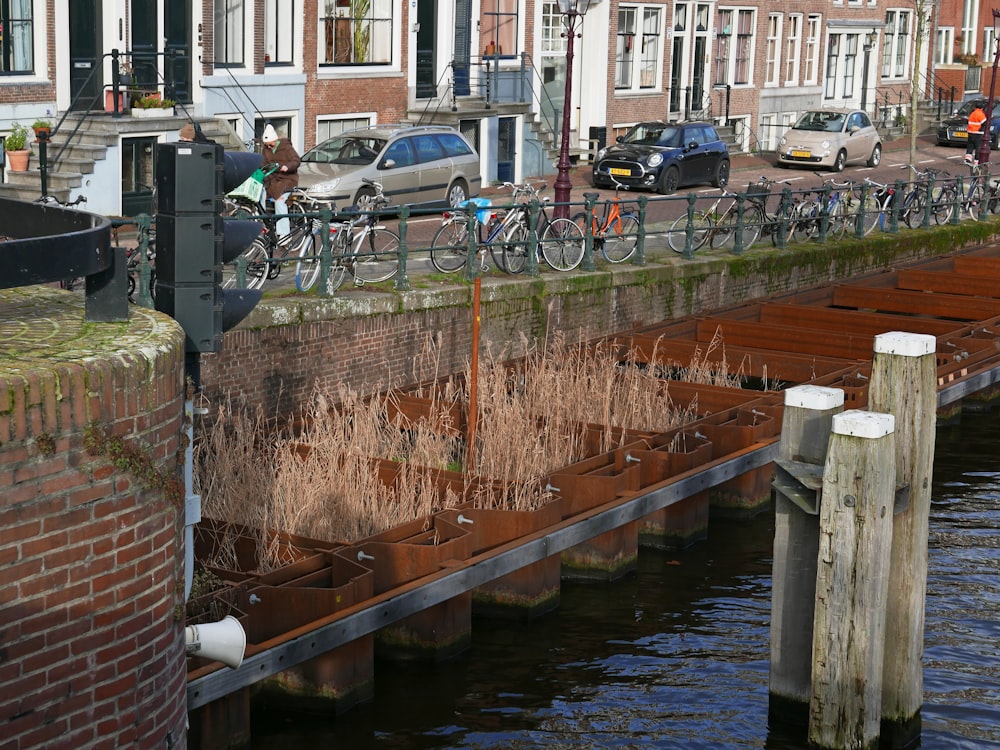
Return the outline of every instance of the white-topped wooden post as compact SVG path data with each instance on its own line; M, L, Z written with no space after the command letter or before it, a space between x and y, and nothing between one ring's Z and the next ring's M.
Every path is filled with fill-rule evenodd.
M885 606L888 588L896 471L893 415L851 409L834 416L823 476L813 638L812 679L808 740L821 748L865 748L873 745L879 736L881 712Z
M895 415L896 482L908 495L907 505L894 519L886 625L885 652L883 669L882 740L896 747L910 746L920 734L920 711L923 701L923 652L928 530L937 415L936 360L936 339L930 335L893 332L876 336L868 408Z
M782 428L775 482L775 524L770 644L769 712L773 719L803 725L806 720L811 693L811 657L817 556L819 545L819 518L816 511L804 509L811 491L813 507L817 504L815 491L802 484L803 474L814 466L816 481L821 481L833 416L843 411L844 392L839 389L808 385L791 387L785 391ZM795 472L795 461L802 464L800 472Z

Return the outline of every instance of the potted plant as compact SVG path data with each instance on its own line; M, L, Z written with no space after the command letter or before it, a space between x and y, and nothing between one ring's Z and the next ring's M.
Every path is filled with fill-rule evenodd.
M157 92L143 94L136 97L132 103L132 113L133 117L159 117L172 115L175 101L163 97Z
M8 166L11 171L26 171L30 152L28 145L29 129L18 122L14 122L11 126L10 133L4 137L4 149L7 155Z
M50 139L52 127L51 121L44 119L37 119L31 126L35 133L37 140L41 140L43 136L46 140Z

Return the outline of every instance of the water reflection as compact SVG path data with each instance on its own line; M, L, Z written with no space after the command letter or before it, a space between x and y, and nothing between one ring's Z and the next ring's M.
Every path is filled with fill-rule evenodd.
M333 720L287 717L261 722L264 711L255 711L254 748L504 748L761 748L789 750L803 746L799 738L767 730L772 518L768 515L746 524L712 524L709 541L683 553L667 554L642 549L638 572L613 585L565 584L559 610L531 623L474 622L472 650L458 659L432 666L376 665L376 699ZM1000 748L1000 505L1000 422L992 415L964 415L962 424L939 429L930 536L922 748Z

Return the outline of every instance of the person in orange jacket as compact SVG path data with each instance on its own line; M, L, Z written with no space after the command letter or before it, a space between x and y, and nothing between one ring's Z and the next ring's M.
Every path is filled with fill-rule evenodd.
M967 128L968 139L966 149L965 162L974 164L978 163L978 152L983 135L983 127L987 120L987 116L981 106L977 105L970 114L968 119Z

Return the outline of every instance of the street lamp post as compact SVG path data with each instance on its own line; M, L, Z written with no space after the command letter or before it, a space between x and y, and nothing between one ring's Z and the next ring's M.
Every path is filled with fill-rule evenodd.
M874 29L865 36L865 40L863 46L864 55L862 80L863 80L860 108L867 113L867 100L869 80L869 75L870 55L875 43L877 39L877 33Z
M1000 21L1000 10L993 9L994 46L995 48L991 82L986 112L986 128L981 140L977 157L979 164L989 164L992 135L993 110L995 86L998 64L1000 60Z
M559 11L565 18L567 43L566 54L566 75L562 117L562 126L559 159L557 165L557 178L554 184L554 217L567 218L569 213L569 204L571 195L569 144L571 113L572 67L577 24L587 11L592 0L558 0Z

